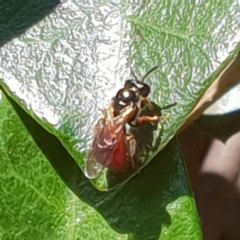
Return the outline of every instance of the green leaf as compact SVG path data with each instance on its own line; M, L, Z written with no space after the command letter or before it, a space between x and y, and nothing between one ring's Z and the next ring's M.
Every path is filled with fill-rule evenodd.
M42 0L40 5L34 0L23 0L19 1L11 0L6 1L2 1L0 7L0 14L1 12L0 19L0 46L1 46L8 41L17 36L25 32L27 28L28 28L45 17L47 15L59 4L59 0Z
M9 100L39 147L68 186L79 197L80 201L65 187L37 147L8 103L5 99L0 106L1 119L0 123L2 146L8 147L6 152L5 148L0 149L2 167L0 175L1 191L1 205L6 206L3 210L0 224L5 230L2 235L3 239L13 235L18 239L46 239L50 237L54 239L127 239L126 233L129 238L138 240L145 239L183 239L187 236L191 239L202 239L199 221L194 200L191 194L182 161L180 147L175 140L156 157L142 173L117 190L105 193L97 191L84 176L76 163L67 152L56 137L46 131L22 110L13 100ZM92 209L82 202L94 207L119 234L113 232L103 219ZM11 205L11 211L9 212L6 204ZM9 156L9 152L17 157ZM17 192L17 198L13 197ZM22 156L21 161L18 156Z
M65 185L53 169L46 158L38 148L5 97L0 103L0 167L0 201L1 207L0 216L0 239L30 240L35 239L78 239L82 240L103 239L113 239L122 240L127 239L126 235L115 233L97 212L75 196ZM51 144L45 137L45 145ZM41 135L41 131L35 128L36 133ZM75 178L70 174L68 177L72 177L71 182Z

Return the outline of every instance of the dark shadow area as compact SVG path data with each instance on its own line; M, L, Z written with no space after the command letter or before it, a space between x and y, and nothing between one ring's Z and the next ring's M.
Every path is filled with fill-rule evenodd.
M232 112L224 114L212 115L202 115L195 123L195 124L207 133L211 135L211 136L219 139L225 142L230 136L234 134L240 130L240 123L239 125L240 119L240 110L237 110Z
M68 153L57 138L44 129L9 97L7 97L25 126L39 147L66 184L80 199L96 209L117 232L130 234L134 240L158 240L161 234L162 229L162 225L171 225L171 218L166 210L166 206L181 196L191 196L190 190L181 156L181 150L176 139L170 142L168 146L154 158L148 166L139 174L130 180L124 185L119 188L109 192L99 192L85 177L75 161Z
M7 42L23 33L30 27L34 24L38 22L48 15L60 2L59 0L40 0L42 1L34 0L22 0L18 1L14 0L0 0L0 47Z
M177 188L176 183L178 181L186 174L180 170L180 164L182 164L177 157L179 154L179 150L175 139L160 153L150 162L148 166L121 188L113 193L111 201L103 201L98 207L103 214L105 213L109 214L105 218L114 220L113 228L120 232L131 232L135 239L142 240L150 239L155 240L159 239L161 233L162 225L171 225L171 217L166 211L166 206L171 202L184 195L191 195L186 180L181 182L182 188ZM111 207L111 212L106 210Z

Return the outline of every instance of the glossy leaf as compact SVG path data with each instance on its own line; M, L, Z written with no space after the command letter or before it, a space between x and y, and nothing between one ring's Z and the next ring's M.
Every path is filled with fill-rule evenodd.
M0 177L2 214L0 225L4 230L2 234L2 239L7 239L11 236L15 236L15 239L45 239L49 238L56 239L134 239L138 240L145 239L183 239L187 236L191 239L202 239L199 221L194 200L191 194L181 156L181 151L178 144L175 140L151 162L148 168L121 188L110 192L99 192L85 177L76 163L56 137L46 131L19 107L13 100L9 99L20 118L18 118L5 98L0 107L1 119L0 123L2 147L0 151L2 157L1 162L1 172ZM48 159L52 165L71 190L79 197L80 201L65 187L46 159ZM84 202L93 207L102 215L110 226L91 208L87 206ZM22 124L21 119L36 142L37 146ZM38 146L47 158L39 151ZM18 156L22 156L20 161ZM115 231L111 230L111 226Z
M59 6L54 13L29 30L17 40L8 43L0 50L0 77L4 78L2 83L6 91L44 127L58 137L84 171L88 151L93 139L93 127L102 116L100 109L107 107L110 100L130 75L130 63L140 79L152 66L160 65L159 69L146 80L152 87L152 94L151 99L161 107L176 102L176 106L171 109L163 111L163 115L169 119L165 124L163 134L159 131L156 137L162 142L148 157L147 162L151 160L155 154L166 145L188 118L192 110L210 84L235 56L240 47L239 42L239 4L233 0L222 4L213 3L201 3L177 5L166 3L148 4L136 6L120 3L96 4L94 8L88 4L67 2ZM92 182L100 189L105 190L109 187L104 175L97 180Z
M112 239L123 240L128 238L124 235L115 233L97 212L86 204L78 199L66 186L61 180L35 143L8 102L4 97L0 104L0 154L1 158L0 165L0 201L1 207L0 230L0 239L30 240L35 239L82 239ZM52 143L45 138L45 145ZM35 128L36 133L41 135L37 128Z

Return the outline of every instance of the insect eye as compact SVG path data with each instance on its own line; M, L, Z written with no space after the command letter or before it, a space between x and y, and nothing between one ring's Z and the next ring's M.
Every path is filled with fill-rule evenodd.
M128 80L125 82L124 88L132 88L136 87L135 84L134 80L130 80L132 79Z
M117 98L121 101L127 103L132 102L136 102L140 99L139 98L135 92L129 89L121 89L117 95Z
M131 80L131 79L125 82L124 88L132 91L135 92L136 96L138 93L136 92L139 92L142 97L147 97L149 95L150 91L150 86L140 81Z
M150 88L149 85L145 84L144 84L142 88L140 89L140 93L142 97L147 97L148 96L150 92Z

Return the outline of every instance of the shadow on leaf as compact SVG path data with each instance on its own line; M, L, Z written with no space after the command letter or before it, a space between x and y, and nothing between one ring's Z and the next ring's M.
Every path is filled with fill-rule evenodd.
M191 196L190 188L186 176L185 170L182 161L180 148L176 139L170 142L168 146L153 159L147 167L143 169L141 173L137 175L125 184L113 191L107 192L101 192L96 189L83 174L75 161L69 154L56 137L48 132L42 127L21 108L11 98L6 96L16 111L18 115L39 147L66 184L80 199L96 209L117 232L129 234L133 239L140 240L158 240L161 234L162 225L171 225L171 220L170 216L166 209L167 205L181 196Z
M17 36L24 33L27 29L37 22L38 22L48 15L60 2L59 0L45 0L41 1L31 0L23 0L19 1L11 0L1 2L0 7L0 46L4 45L4 44L12 39Z

